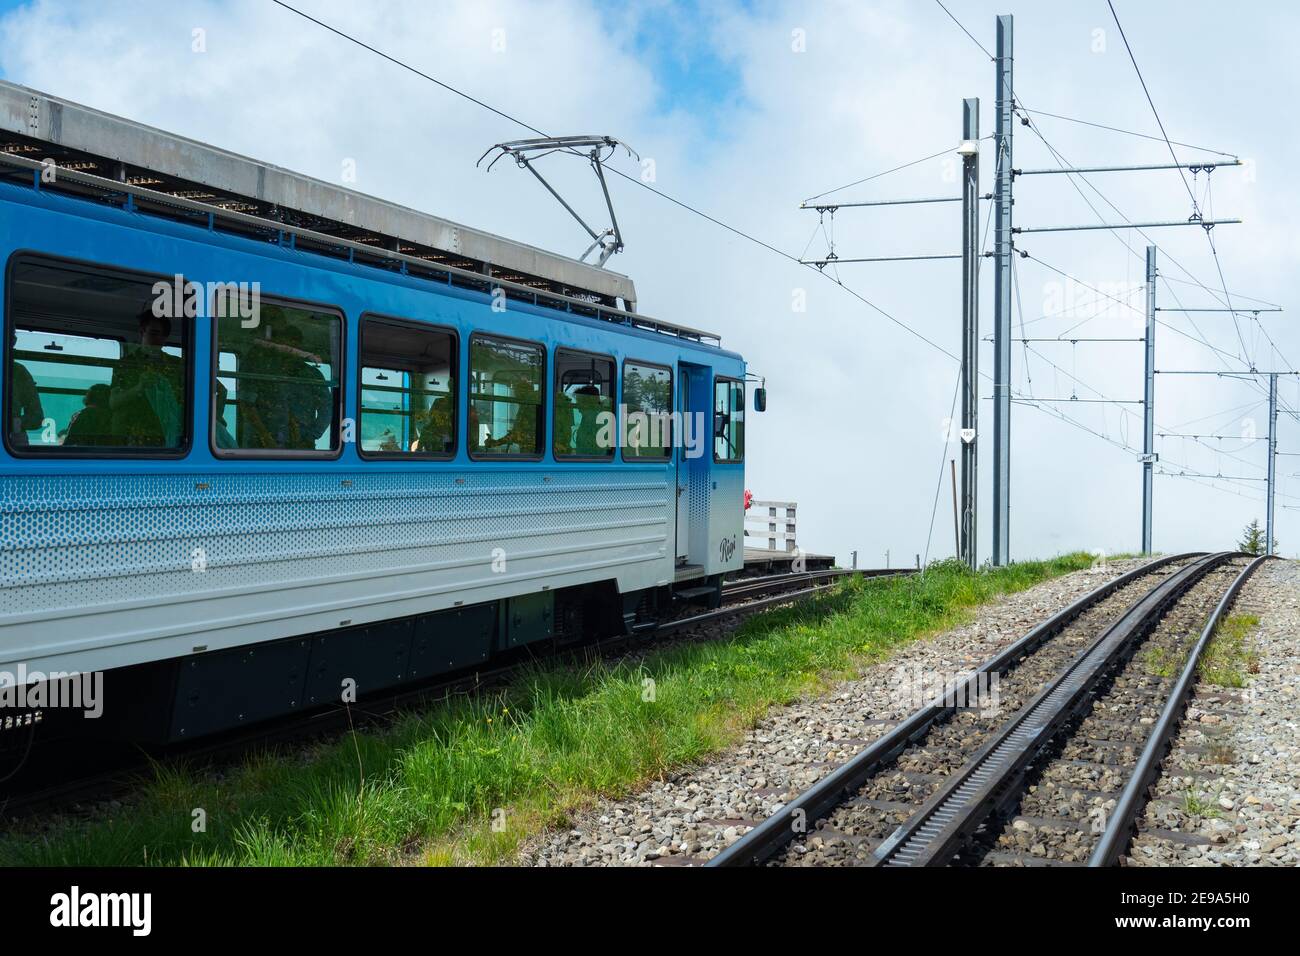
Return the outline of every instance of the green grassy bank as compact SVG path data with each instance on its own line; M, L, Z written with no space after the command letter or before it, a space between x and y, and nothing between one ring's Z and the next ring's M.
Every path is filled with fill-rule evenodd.
M382 728L363 731L311 749L262 754L220 774L160 769L126 805L91 819L26 824L0 834L0 864L87 864L302 865L508 862L522 841L601 796L620 795L729 746L771 707L823 688L890 654L899 645L960 623L982 602L1092 564L1091 555L1074 554L971 574L950 562L934 566L922 577L852 581L815 601L753 617L727 638L655 649L634 663L591 662L584 667L540 664L527 669L498 693L437 703Z

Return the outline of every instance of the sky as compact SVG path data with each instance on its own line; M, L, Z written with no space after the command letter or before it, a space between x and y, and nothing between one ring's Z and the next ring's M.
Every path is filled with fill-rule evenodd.
M1014 168L1170 163L1170 152L1105 0L945 1L971 38L932 0L636 3L293 0L303 10L520 120L553 134L608 133L637 149L613 164L752 238L742 237L616 176L610 184L627 248L608 265L635 278L641 312L717 333L767 381L768 412L749 415L746 481L756 498L799 502L799 546L871 567L954 553L949 460L961 454L950 427L960 354L960 262L843 263L819 273L757 243L803 258L880 256L959 253L959 204L840 209L832 218L799 205L834 188L817 203L956 195L962 97L980 97L982 134L993 132L994 63L995 15L1015 15L1015 91L1032 124L1014 126ZM1290 47L1300 12L1282 0L1253 0L1231 7L1205 0L1115 0L1115 8L1170 140L1180 162L1243 159L1242 168L1017 177L1015 224L1030 227L1188 219L1195 201L1205 215L1245 220L1210 232L1194 227L1017 235L1013 332L1014 349L1010 556L1019 560L1079 549L1114 555L1140 546L1143 346L1131 340L1143 335L1144 246L1158 245L1160 308L1222 307L1295 307L1300 238L1291 221L1300 200L1293 164L1300 138L1287 106L1300 97L1300 67ZM0 74L6 79L328 180L355 169L353 188L567 255L581 254L587 237L530 176L506 162L487 173L474 163L490 144L533 134L264 0L140 0L112 5L68 0L0 1ZM1154 545L1160 551L1231 548L1251 519L1263 521L1268 403L1255 379L1157 374ZM1300 369L1300 335L1290 312L1239 315L1162 312L1155 341L1158 370ZM1282 554L1300 555L1300 422L1285 413L1279 418L1277 528ZM992 469L991 342L980 356L980 557L990 554ZM604 207L587 167L557 155L543 168L585 215L603 225ZM992 269L985 259L980 273L981 337L993 334ZM981 141L981 192L992 191L993 149ZM1300 411L1300 377L1280 384L1282 403Z

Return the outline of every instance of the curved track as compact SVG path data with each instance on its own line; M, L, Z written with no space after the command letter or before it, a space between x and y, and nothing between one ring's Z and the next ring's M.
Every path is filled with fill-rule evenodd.
M1027 862L999 841L1009 827L1013 845L1024 843L1025 814L1011 817L1030 781L1039 781L1053 754L1077 767L1081 755L1106 747L1095 724L1104 720L1111 729L1153 728L1125 794L1101 794L1101 801L1074 807L1082 812L1057 828L1077 834L1056 857L1057 863L1086 858L1093 845L1109 847L1099 862L1112 862L1131 836L1131 823L1194 680L1195 662L1222 614L1259 560L1243 567L1242 555L1181 555L1158 560L1108 583L1052 617L962 681L949 685L943 699L923 707L710 861L709 866L755 865L770 861L783 865L918 865ZM1124 711L1107 702L1113 692L1123 695L1148 654L1187 655L1182 680L1150 683L1137 697L1155 713ZM1051 862L1045 842L1034 837L1028 847L1043 856L1028 863ZM1073 751L1069 744L1083 720L1092 720ZM1188 633L1200 633L1200 641L1185 639ZM997 690L989 707L990 684Z

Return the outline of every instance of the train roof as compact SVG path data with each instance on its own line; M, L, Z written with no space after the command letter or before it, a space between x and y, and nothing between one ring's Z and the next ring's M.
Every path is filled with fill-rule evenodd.
M54 188L110 201L115 198L138 210L199 221L267 239L291 235L297 248L447 277L458 284L502 285L510 295L627 325L677 336L701 343L721 345L718 335L637 314L635 286L629 277L237 154L0 79L0 160L12 172L41 169L46 160L57 164Z

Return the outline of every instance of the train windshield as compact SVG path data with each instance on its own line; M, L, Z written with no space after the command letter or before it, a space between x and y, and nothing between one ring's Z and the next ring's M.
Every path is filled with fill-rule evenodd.
M744 382L735 380L719 378L715 382L714 417L714 459L719 462L737 462L743 460L744 448Z

